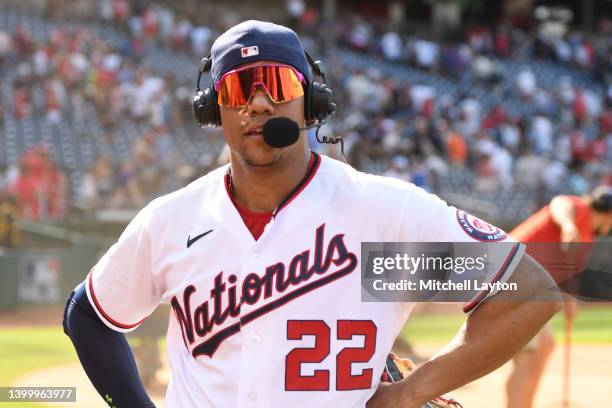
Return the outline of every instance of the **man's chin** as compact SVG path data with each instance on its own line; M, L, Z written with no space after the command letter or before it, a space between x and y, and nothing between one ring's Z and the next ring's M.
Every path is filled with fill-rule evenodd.
M263 162L256 162L247 160L246 162L250 167L259 169L270 168L274 167L277 163L277 161Z
M249 167L262 169L274 167L281 161L281 157L280 152L275 152L271 154L270 153L264 154L247 155L243 156L245 162Z

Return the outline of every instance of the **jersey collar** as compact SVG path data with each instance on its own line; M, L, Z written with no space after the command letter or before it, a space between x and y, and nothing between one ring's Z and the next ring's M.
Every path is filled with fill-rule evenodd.
M306 187L314 177L319 167L320 167L321 159L320 155L315 152L311 152L311 158L306 173L299 183L295 187L281 202L277 208L272 213L273 218L277 216L279 212L288 206ZM232 192L232 181L230 168L229 166L224 178L225 189L231 201L236 205Z

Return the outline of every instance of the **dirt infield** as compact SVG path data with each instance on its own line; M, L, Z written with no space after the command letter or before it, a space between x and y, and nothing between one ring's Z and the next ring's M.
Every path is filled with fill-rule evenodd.
M60 327L61 325L63 314L63 306L50 306L48 307L41 307L23 308L12 310L8 310L4 309L0 310L0 328L36 327L39 326L53 326Z
M570 408L583 408L591 405L591 401L612 401L612 367L609 363L612 355L612 345L573 345L571 352L570 395ZM505 381L511 369L511 363L508 363L496 371L452 393L452 396L462 403L465 408L500 408L505 406ZM558 346L555 350L544 376L537 394L534 408L562 408L561 404L563 377L563 362L562 357L563 347ZM429 356L436 352L434 348L416 346L417 351L424 355Z
M581 408L588 405L582 402L593 401L612 401L612 390L609 386L612 382L612 365L608 364L612 353L612 346L596 345L580 345L572 347L570 390L571 408ZM79 365L72 364L52 367L33 372L19 378L14 384L20 386L77 386L77 403L67 404L62 407L80 407L103 408L107 405L99 398ZM511 365L507 364L495 372L456 391L452 395L463 404L464 408L502 408L504 404L504 384ZM562 370L562 346L557 348L547 369L537 396L535 408L561 408ZM163 388L150 392L158 408L163 406ZM439 348L416 346L419 355L432 356ZM166 384L170 374L167 369L158 373L158 379ZM52 407L60 407L55 402Z

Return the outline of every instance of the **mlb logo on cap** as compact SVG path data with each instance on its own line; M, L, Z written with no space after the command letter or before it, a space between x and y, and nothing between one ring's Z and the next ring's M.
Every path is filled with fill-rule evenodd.
M212 60L211 71L214 82L219 81L224 74L251 60L269 60L295 67L300 72L305 76L306 82L310 82L312 75L312 70L306 58L304 50L295 32L289 28L268 22L249 20L241 23L231 28L216 39L211 48L211 56Z
M241 54L242 58L250 57L251 56L255 56L259 54L258 46L252 46L248 47L245 47L241 48Z

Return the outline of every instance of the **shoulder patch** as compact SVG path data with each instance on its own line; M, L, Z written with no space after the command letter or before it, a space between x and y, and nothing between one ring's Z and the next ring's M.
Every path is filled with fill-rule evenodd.
M456 214L457 221L465 233L476 240L484 242L495 242L504 240L507 236L506 232L464 211L457 209Z

